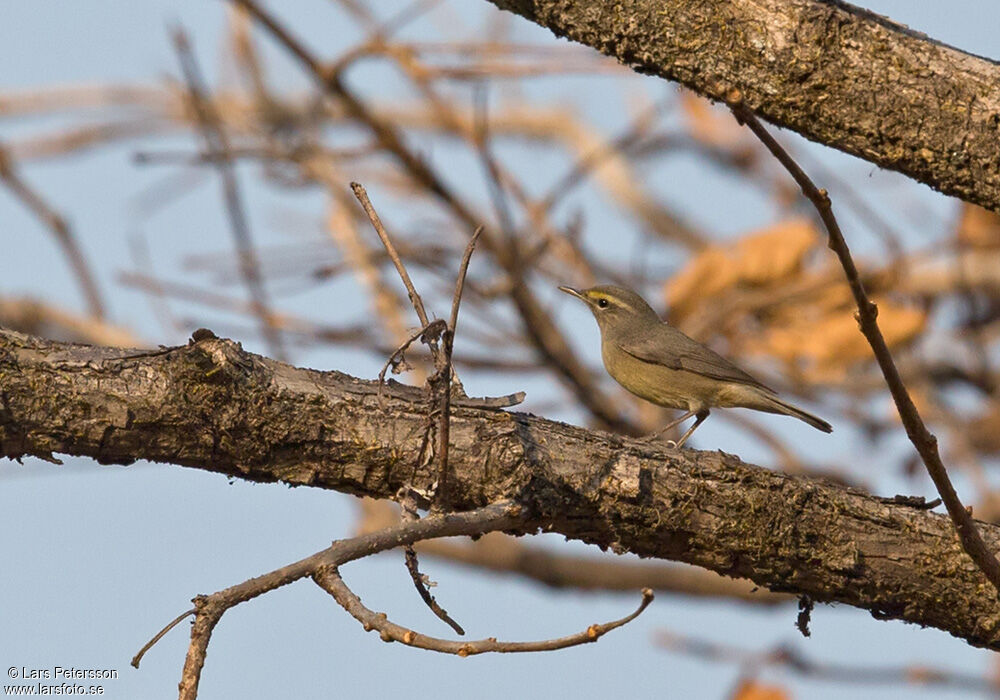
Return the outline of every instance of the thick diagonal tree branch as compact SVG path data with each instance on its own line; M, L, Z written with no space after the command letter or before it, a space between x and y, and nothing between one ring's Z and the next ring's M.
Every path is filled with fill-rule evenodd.
M877 617L894 618L943 629L974 644L1000 650L1000 604L987 580L960 548L947 518L897 499L882 499L838 485L772 472L721 452L663 451L651 444L515 413L486 408L475 399L455 398L451 423L450 487L441 510L465 510L506 499L517 499L546 529L620 552L688 562L728 575L748 578L765 587L865 608ZM437 477L437 465L418 460L427 411L424 391L392 382L383 388L380 402L378 384L339 373L301 369L243 351L238 345L201 330L188 346L147 352L62 344L0 330L0 455L50 457L55 452L94 457L98 462L128 464L140 458L205 469L255 481L282 481L389 499L404 485L427 489ZM1000 527L978 523L985 543L994 550L1000 546Z
M944 192L1000 212L1000 156L995 145L1000 132L1000 64L957 50L868 11L837 0L629 0L604 3L587 0L490 0L494 5L516 13L567 38L594 47L638 71L674 80L709 98L726 101L729 91L739 90L747 107L767 120L814 140L907 175Z

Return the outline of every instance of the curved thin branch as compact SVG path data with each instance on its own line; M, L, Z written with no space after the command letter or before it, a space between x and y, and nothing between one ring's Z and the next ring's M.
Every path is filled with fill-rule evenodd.
M156 643L170 631L188 617L192 615L196 615L198 611L196 607L182 613L166 625L156 634L135 654L130 663L133 667L138 669L142 658Z
M336 567L326 567L313 575L313 580L331 595L349 613L362 624L366 631L377 631L384 642L399 642L417 648L465 657L488 652L511 653L552 651L597 641L601 636L630 622L640 615L654 599L653 593L649 588L642 590L642 601L636 610L629 615L611 622L591 625L584 631L560 638L528 642L503 642L493 638L471 641L451 641L420 634L390 621L384 613L377 613L365 607L360 600L343 581Z

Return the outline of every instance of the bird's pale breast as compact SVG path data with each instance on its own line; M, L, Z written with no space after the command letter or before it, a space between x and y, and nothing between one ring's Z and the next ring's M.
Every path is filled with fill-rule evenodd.
M620 350L615 350L609 343L602 343L602 359L609 374L628 391L648 401L668 408L695 410L716 405L716 394L725 384L682 370L676 370L657 364L644 362Z

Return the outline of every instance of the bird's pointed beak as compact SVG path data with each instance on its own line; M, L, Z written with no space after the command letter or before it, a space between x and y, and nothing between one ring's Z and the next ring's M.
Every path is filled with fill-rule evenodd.
M581 291L571 287L567 286L560 286L557 288L561 291L576 297L586 303L587 299Z

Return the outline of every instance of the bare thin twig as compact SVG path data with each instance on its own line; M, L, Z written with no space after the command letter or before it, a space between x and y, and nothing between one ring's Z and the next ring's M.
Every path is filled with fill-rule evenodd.
M360 283L366 288L372 300L374 309L388 338L393 342L401 343L407 334L403 305L398 295L387 286L379 263L382 256L380 252L365 243L355 219L355 211L351 197L343 188L337 173L328 160L315 158L303 163L303 167L314 171L328 189L331 200L330 212L327 222L327 230L342 252L344 257ZM424 372L418 370L418 379L422 381L427 378Z
M419 319L422 325L427 326L429 321L422 299L416 290L408 273L377 212L373 206L364 187L359 183L353 181L350 185L352 190L364 209L402 280Z
M869 342L895 403L908 437L918 452L941 497L954 524L963 547L1000 594L1000 564L994 554L987 549L970 513L961 502L951 482L938 450L937 438L927 429L900 375L877 321L878 310L876 304L869 299L843 234L833 213L831 201L826 190L819 189L789 154L771 135L751 111L743 105L737 92L729 102L734 115L752 131L790 174L816 209L829 235L828 245L836 254L843 268L858 309L856 315L861 331Z
M483 227L479 226L474 232L464 251L456 281L448 327L453 335L456 330L459 308L464 288L465 279L467 274L468 267L477 242L483 231Z
M590 625L585 631L576 634L554 639L528 642L501 642L494 638L463 642L439 639L418 633L389 621L384 613L377 613L365 607L358 598L343 581L336 566L328 566L313 574L314 581L334 597L341 606L361 623L366 631L378 631L383 641L397 641L413 647L464 657L487 652L506 653L550 651L597 641L603 635L632 621L646 609L653 599L653 592L648 588L642 590L642 600L638 608L628 616L608 623Z
M459 635L465 635L464 628L455 620L449 614L437 601L429 591L427 579L419 570L419 562L416 552L412 546L408 546L403 549L407 568L415 587L424 603L436 616L447 624Z
M418 337L429 346L439 370L431 380L432 385L436 383L441 387L441 410L437 454L439 462L438 495L445 495L447 490L448 448L449 437L451 390L453 371L451 359L454 341L454 326L457 322L458 313L468 267L477 241L483 230L481 226L477 227L465 250L457 276L451 311L451 325L445 327L441 334L443 348L439 348L435 336L429 332L434 324L430 322L422 300L411 279L364 187L356 182L352 182L351 187L369 218L402 280L419 319L424 326L422 331L409 339L391 356L379 374L380 384L383 380L388 366Z
M197 609L193 608L179 615L173 620L166 625L155 635L135 654L130 663L134 668L138 668L142 658L149 649L153 646L172 629L186 618L197 613Z
M455 621L430 593L429 589L432 584L419 570L419 561L413 545L408 545L403 548L406 566L413 583L425 605L440 619L447 624L459 635L464 635L465 631L460 624ZM419 519L416 493L410 488L404 487L402 496L399 500L401 508L401 517L404 522L411 522Z

